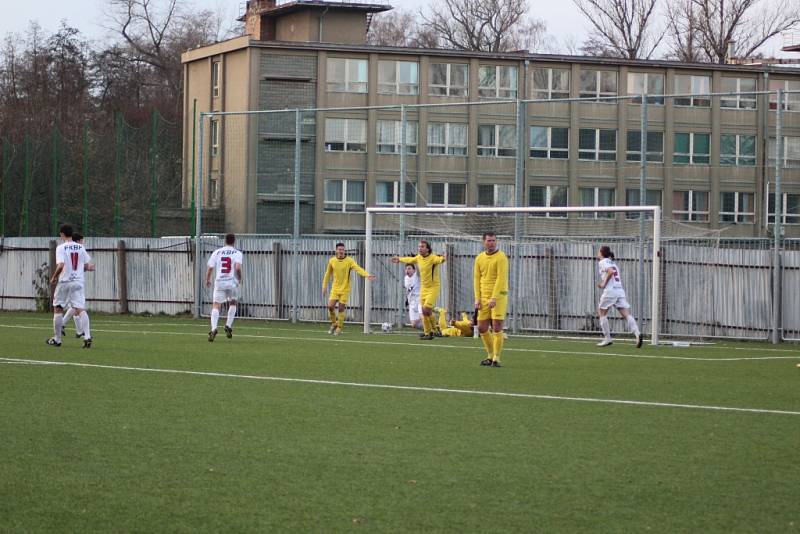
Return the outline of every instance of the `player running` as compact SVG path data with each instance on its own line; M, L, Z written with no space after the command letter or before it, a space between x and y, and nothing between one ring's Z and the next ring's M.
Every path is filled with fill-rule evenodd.
M430 244L427 240L421 240L418 245L418 254L412 257L408 256L404 257L394 256L390 259L394 263L416 264L420 279L421 286L420 293L420 301L422 309L423 334L420 335L421 339L434 340L435 321L432 314L440 291L441 283L438 266L446 261L446 256L433 254Z
M504 342L503 324L506 313L508 301L508 260L505 254L498 249L496 235L491 232L485 232L482 237L485 250L476 257L474 265L474 281L475 309L478 310L477 323L480 336L487 353L486 358L479 363L485 366L501 367L500 356Z
M414 264L406 264L405 268L404 285L406 292L406 300L408 307L409 318L412 329L421 327L421 316L422 312L420 302L420 279L418 275Z
M94 270L91 258L81 243L73 242L73 230L70 225L65 224L60 227L60 237L64 242L56 248L56 268L50 280L51 285L57 284L55 289L53 301L54 313L53 323L54 329L54 336L46 341L49 346L61 347L62 342L63 315L65 307L72 307L79 320L84 337L83 348L91 348L92 342L89 317L85 307L84 272Z
M346 249L344 243L337 243L335 247L335 255L329 259L322 283L322 294L326 295L328 291L328 284L332 275L332 280L327 307L331 324L328 333L334 335L340 335L343 330L346 307L351 289L350 276L351 271L355 270L359 275L372 281L376 279L376 275L371 275L365 270L351 257L347 256ZM338 304L338 318L335 312Z
M76 309L71 306L64 313L62 325L62 339L65 334L65 329L64 325L68 324L70 319L73 319L75 326L75 337L80 338L85 337L81 327L79 317L75 313ZM83 235L74 231L72 238L75 243L83 244Z
M206 286L210 288L212 272L216 272L211 315L211 329L208 335L208 341L213 342L218 332L217 328L222 303L227 302L228 306L227 319L224 328L227 338L232 338L233 331L232 327L235 319L242 280L242 268L243 256L242 252L235 248L235 234L230 233L225 236L225 245L213 252L207 263Z
M601 280L596 286L603 290L598 307L599 322L605 338L597 345L601 347L607 346L612 344L609 321L607 316L609 310L612 306L616 307L620 315L626 320L628 328L635 336L637 349L642 347L643 337L633 316L630 312L630 306L627 301L621 280L620 270L614 261L614 255L610 248L604 245L600 247L597 257L599 272Z

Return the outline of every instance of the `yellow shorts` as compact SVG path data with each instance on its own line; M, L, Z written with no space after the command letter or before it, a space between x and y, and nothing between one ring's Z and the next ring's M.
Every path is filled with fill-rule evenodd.
M493 309L488 308L488 304L489 298L481 298L480 303L480 308L478 312L478 320L480 321L492 319L493 320L505 320L507 305L507 297L501 297L496 299L496 305Z
M349 297L349 291L337 291L331 290L329 297L329 301L337 301L341 304L347 304Z
M420 305L424 308L434 308L437 300L440 289L439 287L435 287L435 288L423 290L421 291L420 300Z

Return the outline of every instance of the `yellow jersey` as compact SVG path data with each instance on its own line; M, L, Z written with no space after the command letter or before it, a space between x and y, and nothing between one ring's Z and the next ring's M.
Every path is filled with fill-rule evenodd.
M367 277L368 273L356 263L354 259L348 256L340 259L335 256L329 259L322 283L322 290L327 289L329 280L332 274L333 276L332 292L349 292L350 288L350 274L353 269L363 277Z
M508 293L508 260L505 254L501 250L496 250L493 254L488 254L484 251L476 257L474 265L474 295L476 300L483 299L496 299L507 297Z
M437 266L445 262L445 257L430 253L428 256L417 255L412 257L400 257L399 261L406 264L416 264L420 279L421 291L423 291L434 288L439 288L441 283L439 270Z
M472 322L467 315L467 314L462 312L461 320L457 321L454 321L453 325L456 329L460 331L460 335L465 337L469 337L473 335L473 327Z

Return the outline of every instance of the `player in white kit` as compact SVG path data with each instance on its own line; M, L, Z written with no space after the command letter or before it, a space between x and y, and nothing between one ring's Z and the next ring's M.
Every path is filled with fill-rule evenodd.
M221 304L227 302L228 306L227 320L224 328L227 338L232 338L232 327L236 313L242 279L242 269L243 254L233 246L235 242L235 235L230 233L225 236L225 246L214 251L207 262L206 286L211 287L211 273L216 272L214 285L213 300L211 315L211 329L208 335L208 341L213 342L216 336Z
M63 316L62 329L62 339L65 334L64 326L69 323L70 318L74 320L75 328L76 329L75 336L77 338L85 337L82 331L79 317L75 314L75 310L73 307L69 307L65 312ZM77 232L73 232L73 242L83 244L83 235Z
M626 320L628 328L635 336L637 349L642 346L643 338L634 317L630 312L630 306L626 299L625 291L622 284L620 271L614 260L614 255L608 246L600 246L597 257L599 272L601 280L596 287L603 289L598 308L599 322L605 338L597 345L601 347L612 344L609 321L607 315L611 306L616 307L621 316Z
M414 264L407 264L405 268L404 286L407 292L406 298L408 306L409 318L412 328L421 328L420 281Z
M65 307L72 307L80 322L84 335L83 348L90 348L92 343L89 318L85 308L84 272L94 270L94 266L91 262L91 258L82 244L72 241L73 231L71 225L65 224L60 227L60 236L63 241L56 249L56 268L50 280L51 284L57 284L53 299L54 317L53 321L54 331L54 336L47 340L47 344L56 347L61 346L62 338L63 315Z

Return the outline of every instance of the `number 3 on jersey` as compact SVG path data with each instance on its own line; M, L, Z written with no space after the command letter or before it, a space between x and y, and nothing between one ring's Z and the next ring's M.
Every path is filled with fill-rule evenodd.
M222 265L221 272L224 274L230 274L232 270L232 259L226 256L221 258L221 267Z

